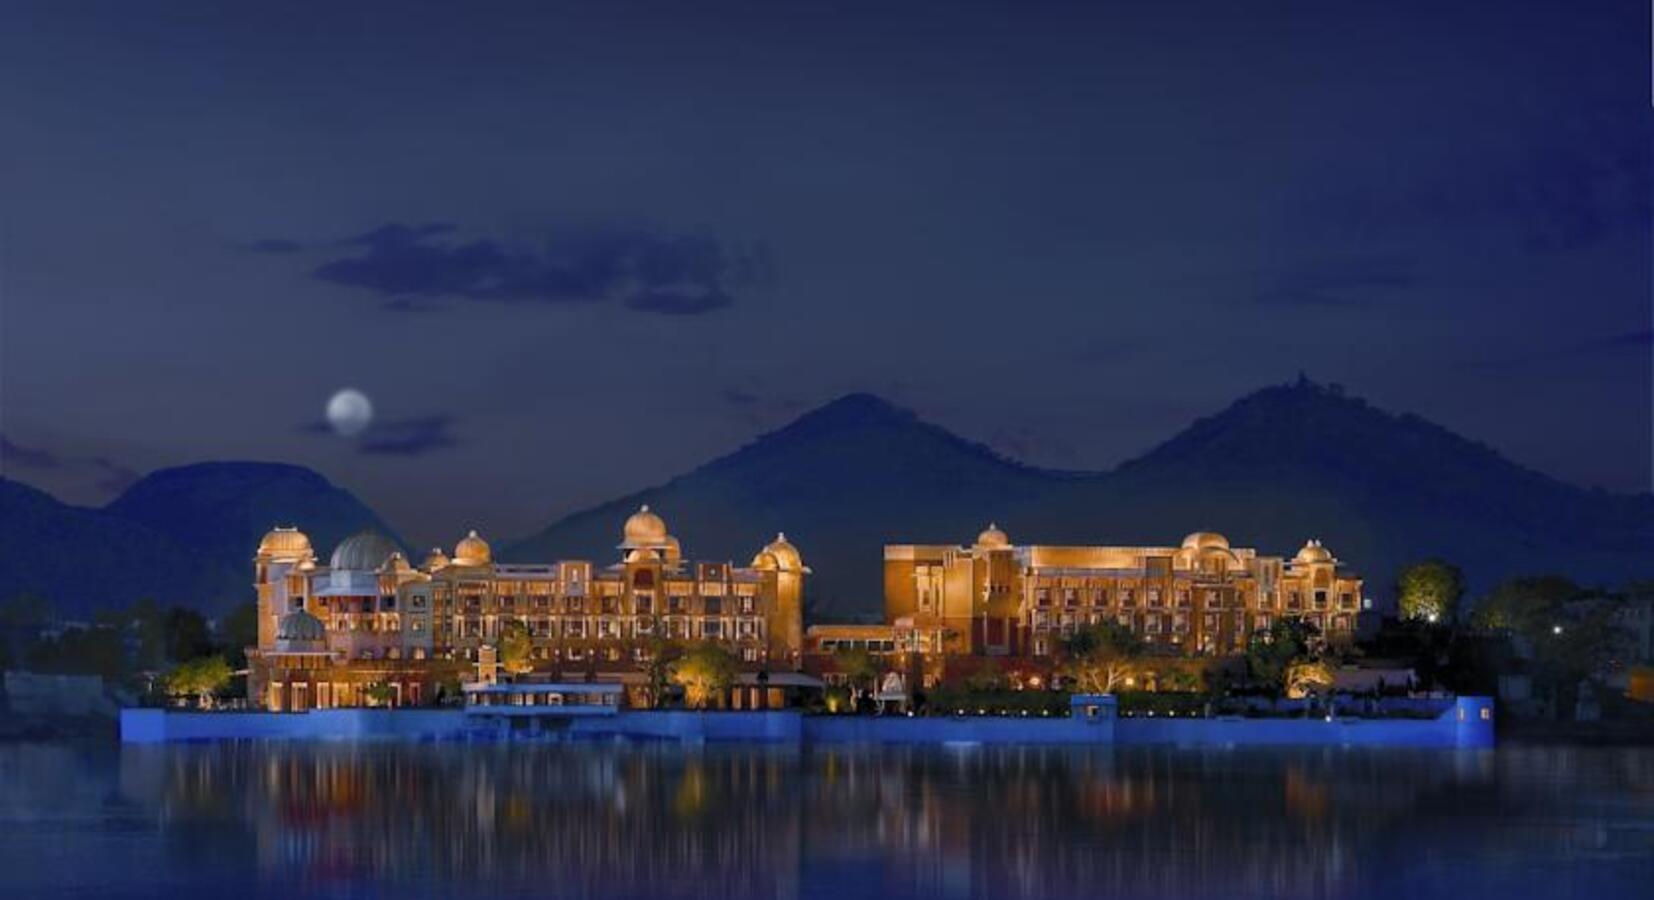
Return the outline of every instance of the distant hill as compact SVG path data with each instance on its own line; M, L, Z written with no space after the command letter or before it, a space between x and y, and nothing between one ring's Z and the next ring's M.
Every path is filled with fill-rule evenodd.
M613 560L624 518L645 502L662 515L692 557L745 561L783 529L816 572L807 592L811 618L874 618L882 609L881 562L884 543L966 543L993 520L1019 543L1174 543L1191 530L1216 530L1265 553L1292 554L1308 537L1322 539L1387 602L1399 566L1435 554L1463 565L1477 590L1513 574L1560 573L1594 586L1654 576L1654 496L1586 491L1516 465L1490 449L1416 417L1386 413L1333 388L1302 381L1255 392L1110 472L1064 472L1024 466L868 394L847 395L669 482L563 517L534 535L496 544L502 561ZM300 467L258 463L209 463L153 472L101 510L68 506L33 488L0 478L0 598L28 589L46 596L67 616L147 596L217 612L250 595L249 562L260 535L273 524L297 524L324 556L342 537L367 526L396 537L370 508L314 472Z
M216 614L251 596L251 559L261 536L274 524L296 524L308 534L323 558L340 539L365 527L395 536L375 513L350 494L309 469L290 465L244 462L216 462L160 470L142 478L104 508L72 507L19 482L0 479L0 598L26 591L46 597L63 617L85 616L98 607L120 606L145 596L164 603L183 603Z
M666 483L566 517L501 551L502 559L611 558L624 517L644 502L663 515L690 555L745 560L777 530L785 530L817 573L807 592L817 617L874 617L880 613L882 544L889 542L967 542L992 519L1022 543L1173 543L1192 530L1221 530L1237 544L1289 555L1311 536L1322 540L1368 580L1370 590L1385 601L1401 564L1436 554L1464 565L1476 588L1517 573L1560 572L1590 584L1654 575L1654 498L1582 490L1513 464L1490 449L1415 417L1391 415L1329 387L1303 381L1253 393L1111 472L1064 472L1021 466L868 394L843 397L727 455Z

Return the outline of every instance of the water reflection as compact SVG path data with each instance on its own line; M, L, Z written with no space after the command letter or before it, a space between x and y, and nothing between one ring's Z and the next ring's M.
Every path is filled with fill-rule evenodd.
M0 821L11 835L0 859L26 894L82 890L147 893L164 884L190 890L226 889L255 878L265 893L479 895L798 897L1313 896L1446 895L1494 886L1601 897L1641 888L1654 873L1654 758L1635 751L1512 748L1478 752L974 749L682 748L670 745L246 744L97 749L18 745L0 748Z

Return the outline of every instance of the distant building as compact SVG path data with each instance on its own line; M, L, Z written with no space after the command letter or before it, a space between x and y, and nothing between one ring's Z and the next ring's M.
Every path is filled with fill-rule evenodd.
M451 557L436 548L415 568L389 539L367 531L345 539L334 550L326 566L319 565L307 536L293 528L277 528L265 536L254 559L259 621L258 647L249 648L249 699L254 705L274 710L431 702L440 683L474 680L480 653L495 649L508 622L519 621L527 629L535 677L623 683L641 689L653 639L718 642L731 652L743 672L727 703L756 706L769 701L756 695L772 683L767 673L797 670L801 659L803 589L809 570L784 534L761 549L748 566L685 560L662 519L645 506L623 524L620 561L602 567L585 560L513 565L493 562L490 546L474 531L458 542Z
M1014 545L1004 531L992 524L969 545L886 545L884 556L885 623L881 626L812 626L805 644L812 667L832 679L832 655L843 648L916 655L923 658L1003 657L1036 661L1056 655L1062 639L1081 627L1112 620L1132 630L1154 650L1166 655L1228 655L1244 650L1250 636L1287 617L1312 623L1329 642L1349 642L1363 606L1362 579L1348 571L1320 541L1310 540L1291 558L1261 555L1254 549L1233 547L1223 535L1211 532L1190 533L1179 546L1088 546ZM926 664L926 681L934 681L935 666Z

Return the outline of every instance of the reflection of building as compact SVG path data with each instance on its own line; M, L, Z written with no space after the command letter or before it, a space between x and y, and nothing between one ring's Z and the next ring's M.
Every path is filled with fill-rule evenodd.
M436 549L416 569L387 538L366 531L341 541L326 566L318 566L308 538L294 529L278 528L266 535L255 558L260 644L250 650L249 698L256 704L277 710L430 702L438 685L471 675L480 651L497 646L507 623L520 622L529 636L529 661L538 674L638 683L658 641L714 641L728 649L746 673L731 700L738 704L756 703L760 672L797 669L801 655L803 581L808 572L796 548L782 535L759 551L750 566L685 560L662 519L645 506L625 522L619 562L603 568L582 560L526 565L494 563L489 545L473 531L457 544L451 557Z
M991 524L971 545L886 545L884 566L885 624L881 626L819 626L811 628L807 653L823 656L842 649L913 653L924 656L1050 657L1061 639L1079 627L1111 620L1131 629L1151 647L1166 653L1217 655L1242 651L1250 634L1268 629L1279 618L1297 618L1312 623L1330 640L1349 640L1363 604L1361 579L1340 569L1341 564L1319 541L1309 540L1293 558L1265 556L1250 548L1234 548L1222 534L1196 531L1176 547L1014 545L1005 532Z

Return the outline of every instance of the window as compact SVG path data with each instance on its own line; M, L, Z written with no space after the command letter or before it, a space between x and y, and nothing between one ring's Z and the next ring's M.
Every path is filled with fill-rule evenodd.
M702 636L708 638L717 638L722 636L721 622L714 619L708 619L702 623Z
M674 614L683 612L687 601L683 595L673 595L668 598L668 604L667 611Z
M760 656L760 648L748 646L742 648L741 655L743 661L748 662L755 662L759 660Z
M649 614L653 612L653 595L646 593L642 593L634 595L634 601L635 611L640 614Z
M740 597L739 606L740 612L744 614L752 614L755 610L755 598L749 595Z
M583 598L579 597L567 597L565 600L565 611L571 613L581 613L583 610Z
M646 617L638 617L635 622L635 630L637 634L642 635L653 634L653 621Z
M1077 589L1071 588L1066 588L1064 594L1064 606L1068 608L1078 607L1079 603L1079 598Z
M1039 588L1036 593L1036 605L1043 608L1051 606L1051 598L1049 588Z
M1147 590L1147 602L1150 607L1159 607L1161 604L1161 591L1157 588L1151 588Z
M717 615L721 614L721 599L717 597L707 597L703 599L705 615Z
M564 637L573 638L584 638L586 634L585 622L581 620L570 620L564 622Z
M606 615L612 615L618 612L619 598L614 596L606 596L601 598L600 605L601 612Z

